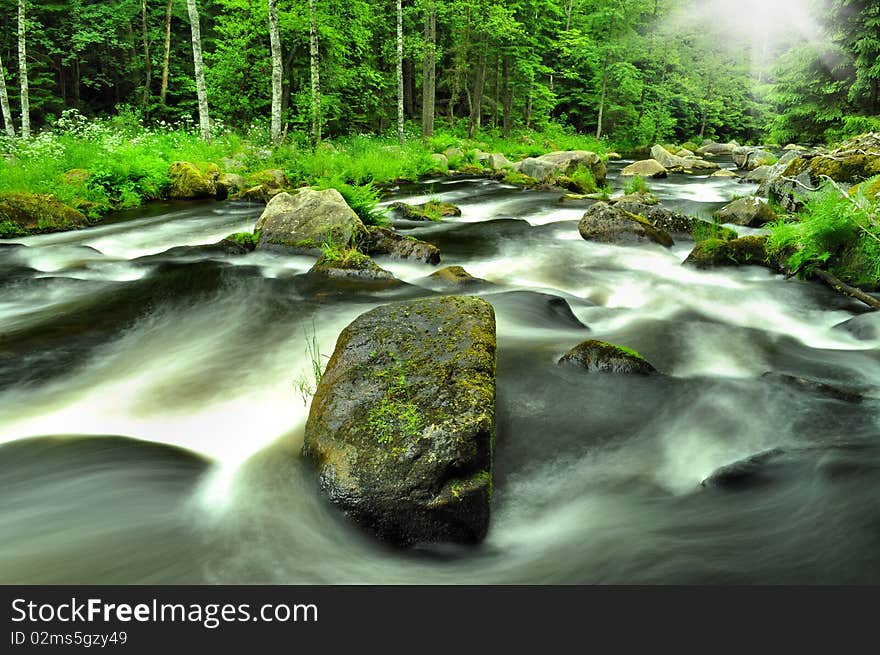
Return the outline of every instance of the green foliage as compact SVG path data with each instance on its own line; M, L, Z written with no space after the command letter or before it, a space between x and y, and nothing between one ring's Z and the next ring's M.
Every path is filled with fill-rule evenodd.
M598 188L595 178L590 169L584 167L580 167L570 174L570 178L580 193L588 194L597 192Z
M351 185L343 181L338 175L329 179L319 180L316 185L319 190L330 188L336 189L342 195L346 202L365 225L386 225L390 222L387 215L387 210L378 207L379 193L371 184L361 185Z
M816 266L826 266L843 279L861 282L873 280L876 285L879 262L876 244L880 234L877 216L877 204L858 193L855 198L844 198L837 188L829 183L821 191L809 199L797 223L780 219L772 228L767 247L768 253L782 260L789 269L802 275L809 275Z
M255 248L260 238L260 231L256 231L254 232L244 232L229 234L225 239L233 242L250 249Z
M635 175L626 184L624 188L624 194L645 194L650 193L650 188L646 181L641 176Z
M371 259L352 246L335 244L331 239L326 242L321 244L322 258L324 262L331 263L341 268L360 268L367 264Z
M696 243L700 243L713 241L722 242L734 239L738 236L735 231L725 227L713 220L712 222L699 220L696 220L692 223L691 234ZM704 249L711 248L711 244L705 243Z

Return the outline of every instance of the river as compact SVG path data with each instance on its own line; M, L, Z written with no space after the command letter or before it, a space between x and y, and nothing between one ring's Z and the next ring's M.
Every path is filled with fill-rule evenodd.
M0 583L451 583L880 583L880 447L877 412L880 383L880 334L872 317L855 318L864 308L817 284L785 279L757 266L704 272L681 265L693 244L620 246L584 242L576 229L586 204L560 204L558 193L522 190L480 178L438 178L398 190L387 201L440 199L461 205L463 216L434 224L398 223L399 229L440 246L444 265L458 265L490 283L476 291L494 304L498 318L498 427L493 515L488 537L479 547L428 547L402 552L374 543L324 501L300 452L308 405L296 385L312 368L307 346L313 336L326 357L340 332L353 319L377 304L437 294L427 265L377 260L407 285L383 290L316 283L305 276L314 258L267 253L232 256L198 247L252 227L262 208L231 203L159 204L82 231L27 237L0 246ZM589 337L636 348L665 375L644 378L585 374L555 365L561 354ZM717 178L676 176L650 184L667 207L703 215L755 187ZM778 449L742 487L700 486L715 469L770 449ZM768 371L862 391L860 404L772 375Z

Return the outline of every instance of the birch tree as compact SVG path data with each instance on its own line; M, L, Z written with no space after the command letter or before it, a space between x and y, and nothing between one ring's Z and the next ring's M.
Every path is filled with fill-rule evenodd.
M167 93L169 80L171 42L171 28L173 4L173 0L168 0L166 8L165 33L162 75L160 93L160 101L162 105L166 104Z
M5 80L5 68L3 67L2 60L0 60L0 107L2 107L2 112L4 123L5 131L8 137L14 138L15 134L15 129L11 112Z
M211 136L204 68L202 53L199 17L196 0L187 0L188 13L191 26L193 55L198 102L200 130L204 140L210 141Z
M152 67L149 44L149 40L147 20L147 4L146 0L141 0L142 37L142 41L144 53L145 79L143 93L143 104L148 105L150 98L150 90L152 78Z
M276 144L280 142L282 134L281 116L282 110L283 75L282 52L279 29L277 0L268 0L269 16L269 23L272 69L272 93L271 116L271 141Z
M26 11L25 0L18 0L18 46L19 66L21 113L21 135L23 139L28 139L30 134L29 98L28 89L27 59L26 46Z

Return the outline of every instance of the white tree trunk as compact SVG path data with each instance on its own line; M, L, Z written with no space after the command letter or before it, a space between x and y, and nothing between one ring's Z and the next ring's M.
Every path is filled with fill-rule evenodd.
M319 66L318 33L315 0L309 0L310 22L310 62L311 84L311 119L310 136L312 147L315 148L321 139L321 94L320 89Z
M20 87L21 111L21 134L23 139L28 139L30 135L29 101L28 88L27 62L26 47L26 31L25 0L18 0L18 45L19 65Z
M143 104L148 105L150 98L150 92L152 77L152 66L149 46L149 42L147 20L147 4L146 0L141 0L142 24L142 37L144 53L145 79L143 93Z
M193 54L199 113L199 120L202 137L205 141L210 141L211 136L204 68L202 53L199 17L196 0L187 0L189 19L191 25Z
M162 76L160 95L160 101L162 105L166 105L166 101L169 79L170 59L171 37L171 24L173 4L173 0L168 0L166 10L165 33Z
M424 138L433 136L435 112L436 77L436 9L432 0L425 7L425 29L424 33L425 43L425 50L423 62L423 95L422 118L422 130Z
M404 143L404 90L403 67L403 31L402 8L402 0L397 0L396 4L397 14L397 82L398 89L397 124L398 142L402 147Z
M282 135L281 115L282 109L282 90L283 74L282 53L278 15L278 0L268 0L269 12L269 22L272 68L272 93L271 116L271 139L273 143L279 143Z
M0 60L0 107L2 107L2 113L6 135L11 138L15 138L15 129L11 112L5 80L5 68L3 67L2 60Z

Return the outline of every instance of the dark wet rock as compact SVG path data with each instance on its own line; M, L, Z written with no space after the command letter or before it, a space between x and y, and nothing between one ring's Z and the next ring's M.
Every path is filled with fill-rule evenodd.
M834 329L846 331L861 340L874 340L880 338L880 312L871 312L854 317L836 325Z
M584 240L611 243L651 240L665 247L671 247L674 243L673 239L666 231L656 228L648 219L622 208L619 204L613 206L603 202L599 202L589 208L581 220L579 226L579 232Z
M714 216L719 223L753 227L759 227L777 220L777 215L765 200L757 197L747 197L737 199L715 212Z
M184 200L190 200L216 198L217 193L217 180L220 174L219 168L215 165L209 165L203 170L190 162L178 161L169 165L168 173L171 181L169 197L173 199Z
M645 178L664 178L668 176L669 171L655 159L649 159L636 162L627 166L621 171L620 175L624 177L630 177L637 176Z
M690 235L693 228L694 221L698 219L665 208L658 205L647 204L642 202L630 202L621 197L614 206L622 210L645 218L658 230L678 235Z
M762 375L764 379L781 382L793 388L801 390L847 402L857 403L862 402L865 398L860 390L833 385L802 377L793 375L768 371Z
M514 321L532 327L542 327L550 329L568 329L585 330L589 328L576 317L567 299L559 296L530 290L517 290L491 294L484 297L494 306L497 313L510 317Z
M401 202L395 202L389 208L391 211L396 212L402 219L417 221L438 221L446 217L457 217L462 215L461 209L452 203L447 203L439 201L431 201L418 205L411 205Z
M352 243L355 237L364 231L363 223L336 189L316 190L305 188L294 194L283 192L272 198L257 222L254 230L261 232L257 249L279 248L295 252L314 252L326 243L345 248Z
M705 487L711 487L734 491L752 488L772 481L770 465L784 455L785 451L779 448L775 448L760 452L718 469L702 481L701 485Z
M655 368L637 352L631 349L598 340L590 340L576 346L560 358L558 364L576 366L584 369L589 372L648 375L658 372Z
M492 489L492 454L495 431L495 317L488 302L474 297L443 297L381 306L362 315L342 332L313 400L305 432L303 453L318 469L320 485L331 501L361 526L384 541L402 545L447 541L469 543L481 542L488 530Z
M697 244L683 264L703 269L732 266L749 265L767 266L775 269L775 265L767 260L766 246L767 236L760 235L758 236L748 236L730 240L724 240L715 238L706 240Z
M396 259L418 261L429 264L438 264L441 258L439 249L434 245L418 239L400 234L389 228L377 226L368 226L358 237L357 242L358 248L365 253L372 256L386 256Z
M53 196L20 192L0 194L0 238L12 238L34 234L63 231L85 227L89 221L81 212L66 205Z

